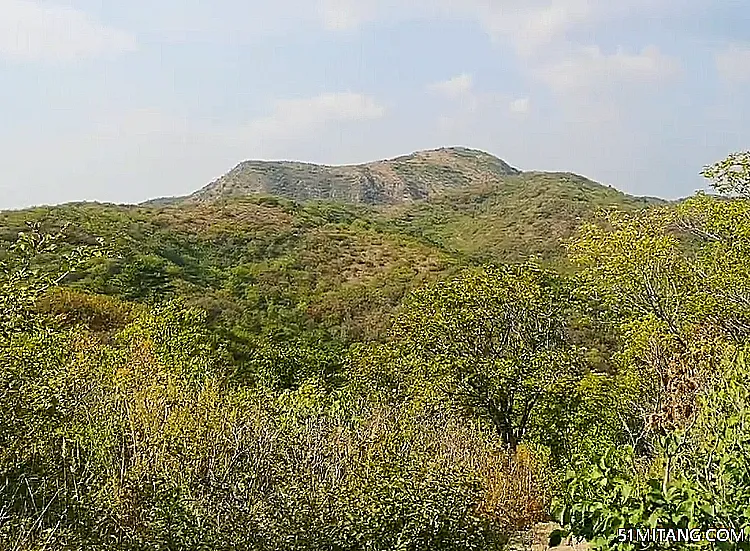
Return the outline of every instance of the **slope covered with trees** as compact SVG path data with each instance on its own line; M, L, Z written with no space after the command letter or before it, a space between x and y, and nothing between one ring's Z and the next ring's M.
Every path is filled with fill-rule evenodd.
M321 550L503 549L511 536L537 522L557 517L565 530L603 549L645 547L618 541L618 528L727 528L750 535L747 495L748 334L750 330L750 154L739 154L705 171L725 197L700 194L677 205L635 200L571 175L513 174L501 182L474 182L402 204L339 204L257 196L134 207L75 205L2 214L0 287L0 541L9 549L196 549ZM662 547L702 548L706 542ZM724 542L727 549L744 549L748 545Z
M424 283L444 279L464 267L537 257L550 264L565 262L564 242L584 220L591 220L600 208L639 209L656 201L631 197L578 176L519 172L492 156L471 150L453 149L422 153L372 164L384 171L399 171L411 181L432 186L429 199L371 205L317 201L298 202L288 198L228 191L215 198L136 206L77 204L0 213L0 239L9 245L28 222L38 222L43 230L54 233L67 225L67 243L92 245L102 237L109 253L65 281L65 286L136 302L154 303L178 297L207 312L209 325L225 340L243 371L261 349L269 350L306 350L323 342L332 352L353 342L384 338L394 311L406 294ZM450 182L459 168L463 179ZM46 262L54 264L55 256L46 255Z

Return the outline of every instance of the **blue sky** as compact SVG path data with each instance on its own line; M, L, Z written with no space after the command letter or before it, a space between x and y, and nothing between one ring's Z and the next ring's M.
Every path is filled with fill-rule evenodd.
M576 172L631 193L677 198L704 187L700 167L750 146L750 4L744 0L401 0L244 0L129 0L0 0L0 209L81 200L128 202L193 192L244 159L291 159L332 164L363 162L440 146L461 145L486 150L524 170L559 170Z

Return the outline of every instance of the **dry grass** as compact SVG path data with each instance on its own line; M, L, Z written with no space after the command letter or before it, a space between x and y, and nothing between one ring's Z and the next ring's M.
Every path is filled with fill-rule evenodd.
M500 456L493 462L487 462L482 474L485 491L485 497L479 509L479 513L495 522L518 531L524 530L537 523L548 519L549 496L543 485L540 475L540 467L526 447L520 447L513 456Z

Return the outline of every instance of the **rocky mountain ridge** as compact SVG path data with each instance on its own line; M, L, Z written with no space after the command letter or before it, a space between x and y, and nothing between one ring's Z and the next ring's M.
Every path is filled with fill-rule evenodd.
M495 181L521 174L521 171L484 152L465 148L441 148L359 165L330 166L288 161L244 161L226 174L187 198L190 202L262 194L286 197L297 201L324 200L346 203L377 205L401 204L430 198L443 193L480 182Z

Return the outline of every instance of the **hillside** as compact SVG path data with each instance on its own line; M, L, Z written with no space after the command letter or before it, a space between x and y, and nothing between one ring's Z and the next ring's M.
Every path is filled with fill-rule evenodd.
M371 205L405 203L431 198L444 192L466 186L476 182L495 181L521 173L506 163L484 152L463 148L446 148L438 150L423 151L389 160L349 166L328 166L294 162L245 161L225 175L189 197L191 201L201 201L258 194L281 196L299 201L322 200Z
M301 205L282 199L252 197L243 199L161 207L143 207L83 204L48 207L0 214L0 242L11 242L28 221L40 221L45 229L53 231L70 222L68 232L70 244L90 244L100 235L109 246L108 258L97 261L78 281L69 280L68 285L125 299L146 302L163 301L178 296L206 310L215 323L237 333L287 338L324 331L329 339L373 338L382 333L389 315L409 288L447 274L458 261L454 254L376 221L366 212L350 207L320 204ZM53 267L57 259L51 256L48 264Z
M322 332L346 342L363 338L380 338L391 314L407 291L427 281L446 277L462 266L523 260L536 255L552 265L564 261L563 241L571 236L583 220L590 220L600 208L613 207L632 210L655 204L656 200L632 197L574 174L521 172L486 153L456 148L421 153L355 167L326 167L296 163L245 163L189 198L156 201L140 206L76 204L0 213L0 241L11 242L28 221L37 221L50 230L69 222L76 241L90 244L98 235L111 245L109 259L97 262L82 279L68 284L129 300L151 301L180 296L207 310L215 322L234 334L273 335L276 339ZM325 194L344 197L340 202L304 200ZM378 204L363 204L362 197L369 197Z
M750 297L750 203L745 199L719 200L704 193L666 208L643 208L660 202L631 197L576 175L505 171L502 162L483 157L464 166L465 181L442 180L423 168L410 180L425 190L425 198L377 203L294 200L260 192L134 205L80 203L0 213L0 503L9 503L0 524L0 541L30 542L15 549L350 550L435 549L441 551L506 550L540 530L540 549L568 534L586 539L593 549L611 549L624 511L639 524L717 526L735 518L748 527L748 440ZM576 232L581 223L612 206L622 211ZM549 534L551 517L564 527Z
M655 198L633 197L575 174L544 172L523 172L486 152L460 147L417 152L392 159L358 165L330 166L284 161L248 161L241 163L226 174L190 196L155 199L145 204L152 207L179 205L184 208L207 202L228 202L245 197L280 197L303 203L322 201L366 207L379 223L392 226L400 233L412 235L443 248L484 261L519 260L534 254L551 259L561 256L561 240L569 238L581 221L589 219L600 209L613 208L632 210L665 202Z
M666 203L658 199L631 196L574 174L560 173L524 172L496 180L490 178L459 188L450 190L429 200L381 208L382 215L400 228L403 232L421 236L448 249L461 252L480 262L519 260L535 255L554 261L563 257L563 242L571 237L583 221L591 220L599 210L615 208L628 212Z

